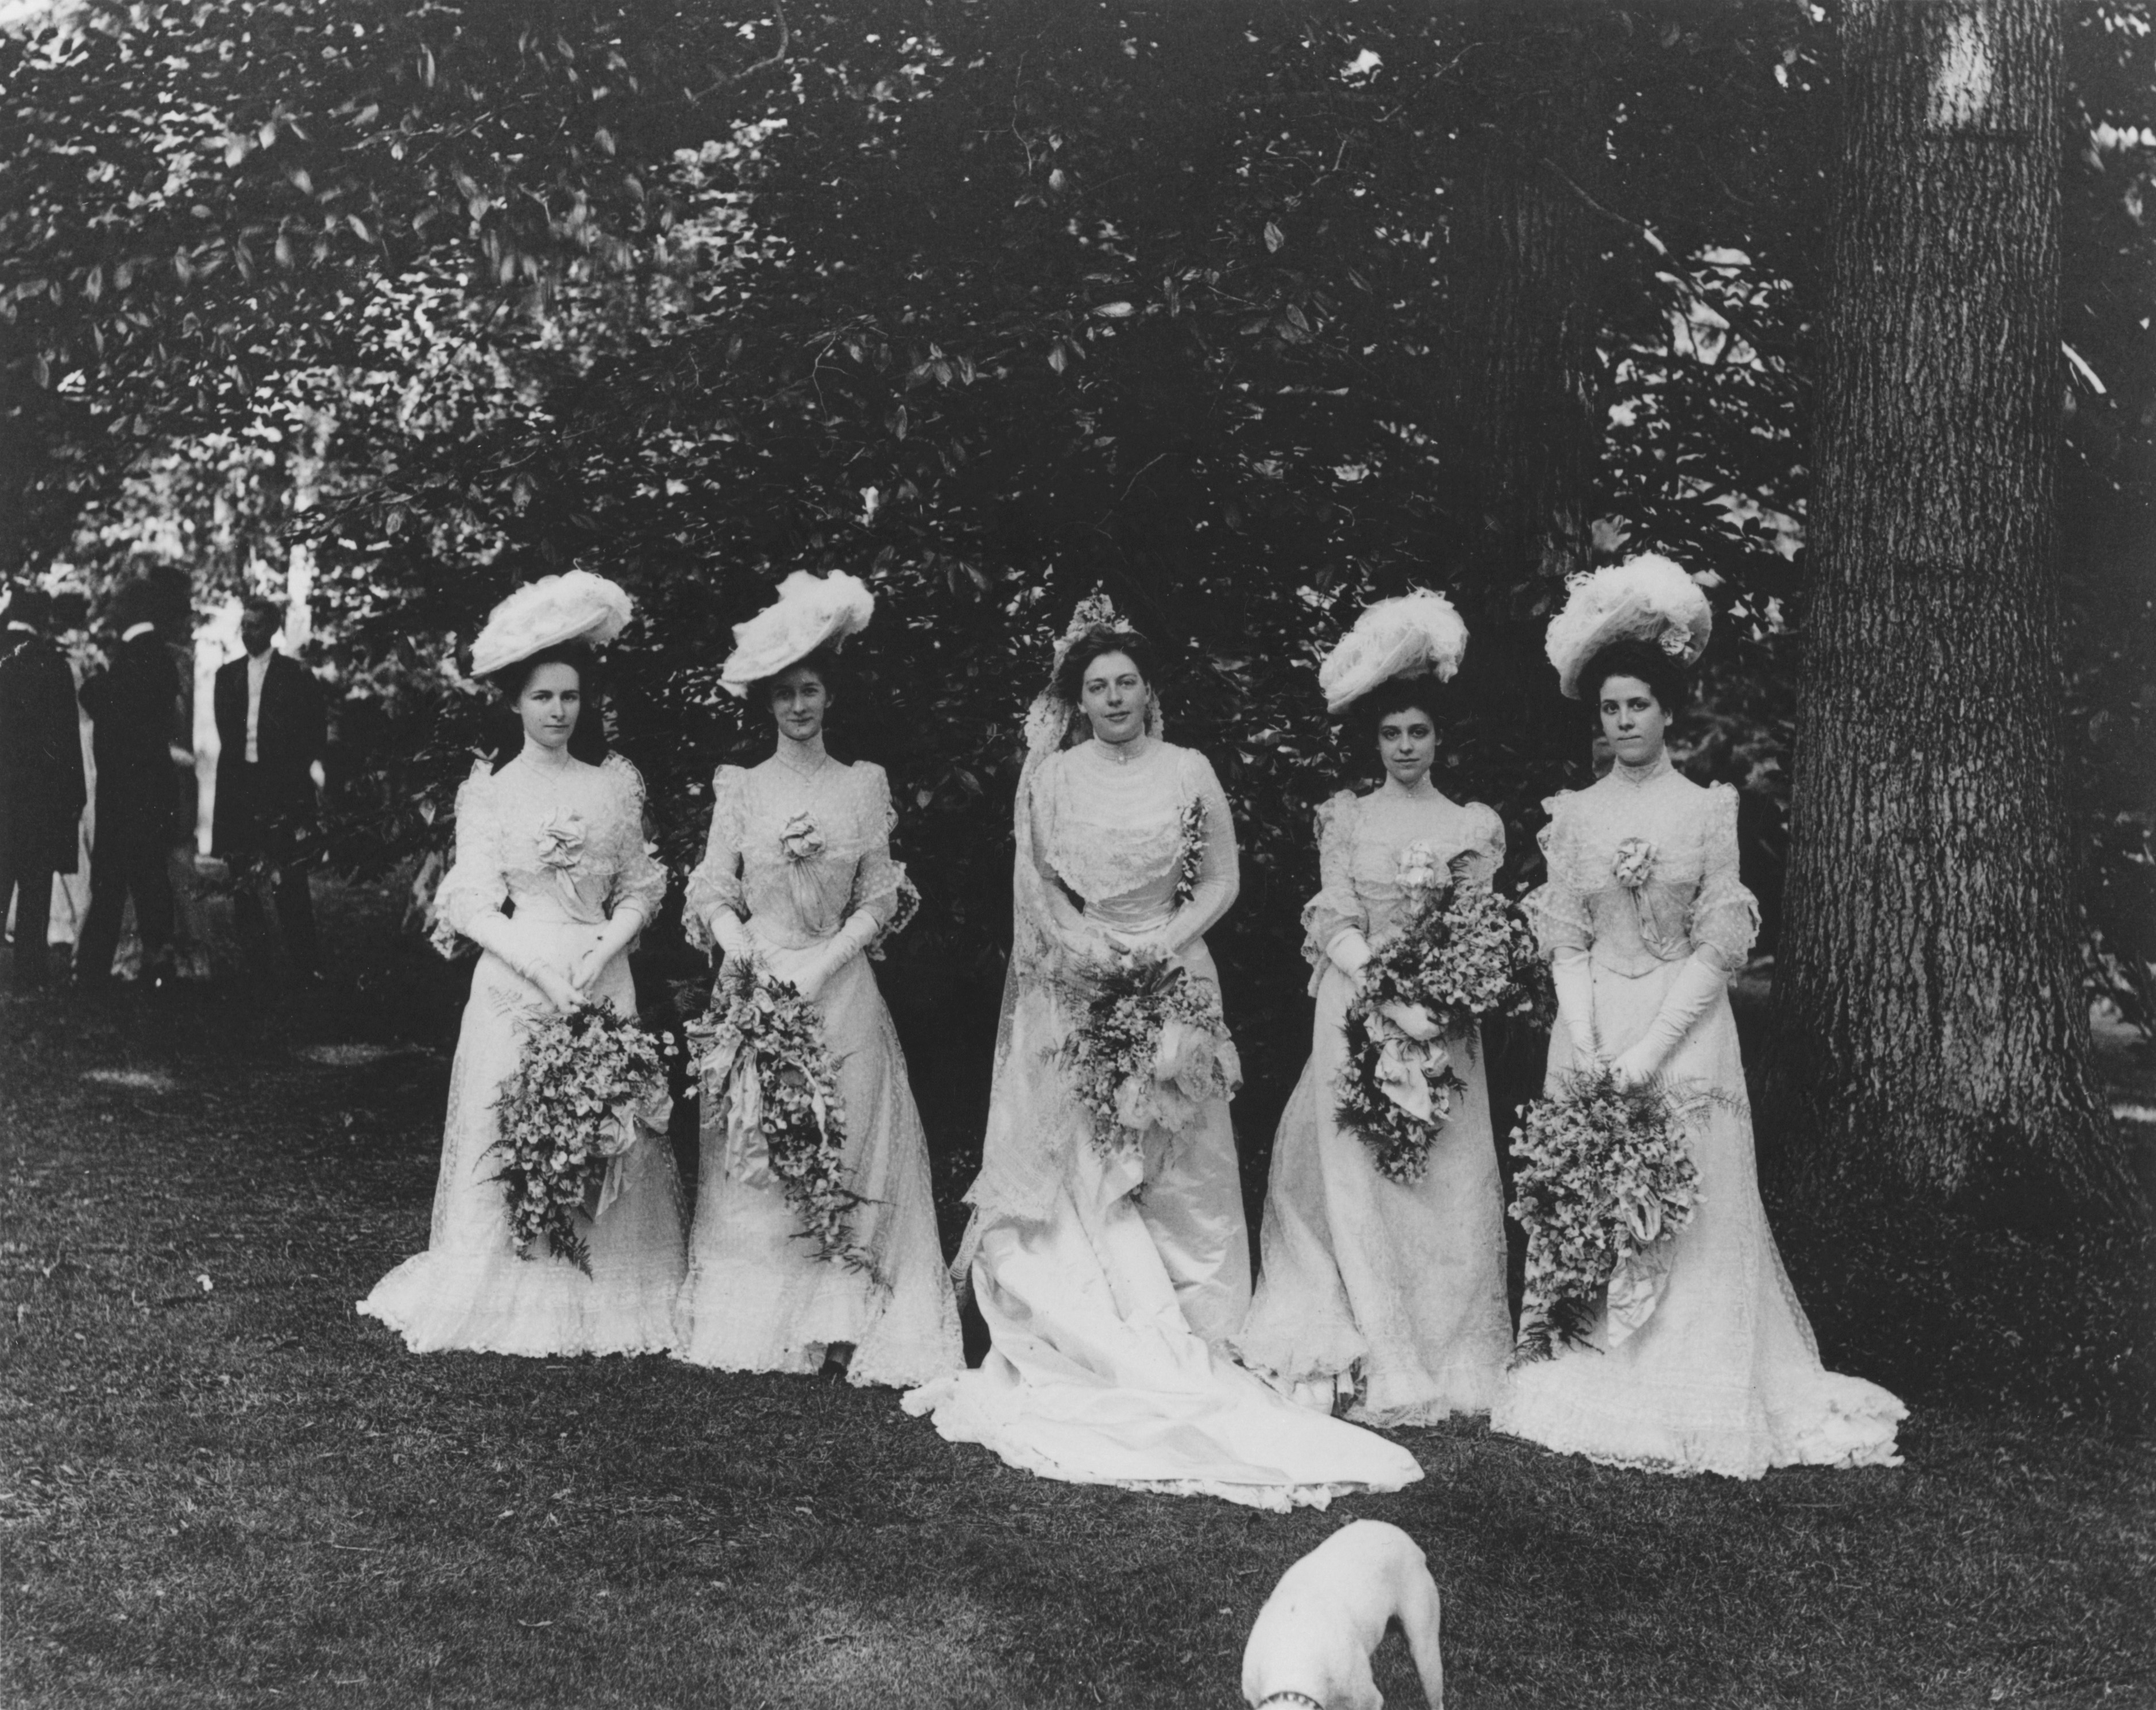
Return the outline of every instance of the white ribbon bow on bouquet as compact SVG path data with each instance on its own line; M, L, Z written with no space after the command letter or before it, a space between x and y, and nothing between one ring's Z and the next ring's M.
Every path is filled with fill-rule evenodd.
M1623 1209L1632 1241L1631 1250L1619 1260L1608 1284L1605 1337L1610 1347L1620 1346L1649 1322L1666 1288L1671 1266L1670 1245L1661 1239L1664 1230L1661 1204L1650 1197L1628 1199Z
M753 1055L744 1049L741 1037L729 1028L698 1067L707 1096L726 1101L726 1138L723 1172L752 1186L765 1186L773 1180L768 1151L762 1127L762 1097Z
M673 1100L663 1089L647 1098L625 1102L613 1108L610 1123L603 1130L598 1152L609 1161L591 1215L596 1220L619 1198L624 1188L626 1156L649 1134L664 1133L672 1113Z
M1380 1045L1375 1076L1380 1089L1394 1105L1413 1118L1425 1124L1435 1122L1445 1113L1433 1100L1429 1076L1450 1068L1450 1055L1436 1040L1439 1029L1425 1009L1418 1004L1394 1004L1384 1005L1379 1013L1392 1028Z

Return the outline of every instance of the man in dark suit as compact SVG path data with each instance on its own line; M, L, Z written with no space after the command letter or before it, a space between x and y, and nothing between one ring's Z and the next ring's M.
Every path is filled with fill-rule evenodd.
M5 609L5 639L0 641L0 916L15 896L15 981L19 990L44 984L49 964L47 942L54 875L76 870L79 824L86 798L73 677L66 657L51 640L51 602L41 590L18 588Z
M74 962L77 979L100 985L110 978L127 898L132 895L148 978L162 984L173 975L174 905L167 863L182 815L178 766L192 759L177 751L172 740L179 701L179 681L171 653L157 632L145 590L138 585L123 590L114 614L121 633L109 667L85 683L79 698L94 721L95 812L90 895Z
M219 741L213 829L213 851L229 863L241 881L235 908L240 930L257 945L264 935L259 888L271 886L288 953L303 978L318 975L317 943L303 849L317 824L316 769L326 747L325 712L319 683L305 666L274 649L283 613L275 602L254 598L244 608L240 632L246 655L216 672L213 706Z

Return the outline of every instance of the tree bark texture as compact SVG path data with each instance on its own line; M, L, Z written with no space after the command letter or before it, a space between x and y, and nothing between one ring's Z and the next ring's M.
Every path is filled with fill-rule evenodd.
M1844 110L1822 372L1813 440L1817 473L1794 767L1792 840L1768 1118L1784 1128L1787 1161L1804 1178L1945 1201L2025 1199L2031 1189L2102 1193L2122 1179L2089 1067L2088 1025L2075 953L2073 869L2060 729L2063 689L2051 506L2057 440L2061 25L2053 0L1849 0L1843 9Z

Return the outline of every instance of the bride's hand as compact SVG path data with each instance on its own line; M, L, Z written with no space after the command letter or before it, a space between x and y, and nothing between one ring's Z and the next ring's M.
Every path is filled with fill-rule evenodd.
M1107 966L1112 959L1113 953L1110 940L1098 932L1085 930L1071 930L1058 934L1064 956L1081 972L1098 969Z

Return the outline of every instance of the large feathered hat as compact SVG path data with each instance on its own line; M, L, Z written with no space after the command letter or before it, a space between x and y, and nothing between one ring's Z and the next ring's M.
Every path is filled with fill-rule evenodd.
M475 676L486 677L547 648L576 643L604 646L619 635L634 610L630 596L613 581L588 572L572 571L544 577L516 590L495 607L472 648L472 670Z
M861 579L840 571L821 576L799 570L781 582L775 602L752 619L734 627L735 649L721 667L721 686L738 698L745 698L752 684L775 675L827 644L837 643L866 629L873 615L875 599Z
M1335 645L1319 668L1318 685L1326 696L1327 714L1336 714L1380 684L1396 676L1435 675L1440 682L1451 680L1463 659L1468 637L1466 628L1450 601L1441 593L1419 588L1405 595L1379 601L1365 609L1348 634Z
M1548 627L1545 651L1558 674L1562 692L1569 698L1579 698L1579 674L1599 650L1613 641L1627 637L1646 640L1687 666L1698 660L1712 631L1712 609L1702 589L1680 565L1663 555L1649 553L1572 578L1566 604Z

